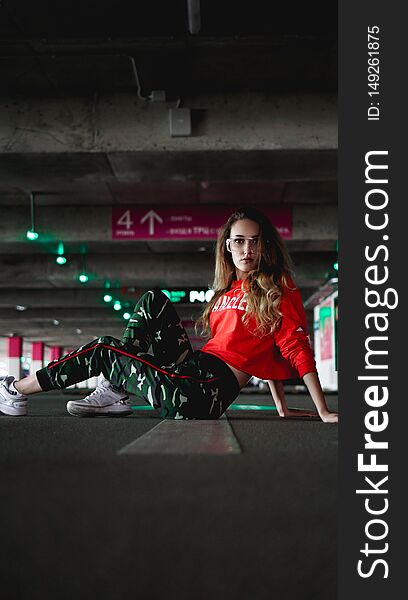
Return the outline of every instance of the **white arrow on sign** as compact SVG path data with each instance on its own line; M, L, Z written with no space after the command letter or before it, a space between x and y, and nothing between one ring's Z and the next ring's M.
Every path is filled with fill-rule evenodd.
M141 224L145 223L148 219L149 225L149 235L154 235L154 222L156 219L159 223L163 223L163 219L153 210L150 210L149 212L144 215L140 221Z

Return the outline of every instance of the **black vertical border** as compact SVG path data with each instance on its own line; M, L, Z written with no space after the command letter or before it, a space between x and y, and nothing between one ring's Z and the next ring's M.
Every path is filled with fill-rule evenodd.
M339 436L339 544L338 548L339 566L338 599L362 598L391 600L406 596L405 575L407 571L405 543L408 525L407 481L408 477L406 440L408 436L407 407L408 366L405 361L408 345L406 298L408 222L406 218L408 167L406 108L408 104L407 83L407 22L403 15L403 4L373 0L339 0L339 399L340 413ZM389 465L387 488L390 509L382 516L389 526L388 536L380 543L367 540L364 529L371 517L364 509L364 495L357 495L355 490L364 487L364 475L357 470L357 454L364 451L364 416L369 409L364 400L364 392L369 383L358 381L358 376L364 374L365 340L369 334L364 323L365 314L374 310L365 307L365 270L368 264L364 257L365 245L374 248L382 242L383 232L371 232L365 226L365 195L368 189L364 177L366 151L388 150L388 185L382 186L390 196L386 211L389 217L388 236L389 261L385 264L382 253L377 263L380 267L389 266L389 279L386 286L397 290L400 304L393 310L381 309L388 312L389 322L387 350L388 376L389 401L383 409L388 412L389 424L385 432L372 436L389 442L389 450L378 452L378 462L386 461ZM367 27L380 27L380 118L379 122L367 120L368 98L368 68ZM369 578L361 578L357 572L358 559L364 559L366 572L377 557L386 559L389 569L389 578L383 578L384 568L377 566ZM368 560L360 551L367 541L372 548L381 548L386 541L390 546L386 553L373 555Z

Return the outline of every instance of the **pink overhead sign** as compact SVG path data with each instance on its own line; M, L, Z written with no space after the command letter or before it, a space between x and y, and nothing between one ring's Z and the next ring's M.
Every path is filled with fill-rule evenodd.
M218 230L227 220L233 211L232 207L212 205L188 206L183 205L175 206L158 205L156 206L138 205L133 207L125 206L112 208L112 239L120 240L216 240ZM271 221L285 239L292 238L292 212L291 207L257 206Z

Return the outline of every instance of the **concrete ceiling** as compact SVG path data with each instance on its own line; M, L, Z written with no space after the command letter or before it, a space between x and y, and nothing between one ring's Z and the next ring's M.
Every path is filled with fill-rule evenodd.
M3 46L2 73L3 90L30 93L65 91L130 91L138 88L143 97L155 89L164 89L172 96L235 91L302 90L337 91L337 3L318 0L311 6L306 3L272 3L268 0L254 0L250 3L237 0L206 0L201 2L199 34L189 34L187 0L122 1L114 5L108 0L100 0L96 5L77 0L61 0L57 3L51 0L16 0L1 2L0 34Z
M27 339L72 347L104 332L119 336L124 320L101 302L106 281L111 281L119 298L131 305L139 293L148 287L207 286L212 280L214 241L113 240L110 232L112 206L201 206L204 213L216 205L227 205L233 210L242 204L286 206L292 211L293 231L288 243L293 256L297 281L305 300L326 281L336 255L337 209L337 3L318 2L296 7L261 2L201 1L201 27L198 34L189 33L186 1L99 2L97 6L78 1L62 2L20 0L0 3L1 81L0 108L0 335L20 334ZM190 107L193 135L176 139L169 134L169 108ZM30 194L35 197L36 225L43 234L37 242L27 242L24 234L30 223ZM76 281L83 255L93 277L85 287ZM69 262L61 268L55 264L58 242L63 241ZM198 313L196 306L179 306L182 317L189 321ZM166 92L164 100L154 95L156 90Z

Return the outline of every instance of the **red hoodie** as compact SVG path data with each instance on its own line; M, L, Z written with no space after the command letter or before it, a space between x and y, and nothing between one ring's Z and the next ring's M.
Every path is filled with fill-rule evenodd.
M214 306L210 315L210 324L212 337L201 350L216 356L239 370L262 379L274 379L281 380L304 376L307 372L317 372L307 333L305 312L299 291L293 286L284 289L280 305L282 319L279 328L273 334L255 335L256 324L254 318L250 318L247 326L241 321L246 309L246 294L242 290L242 280L237 280L232 283L231 289L220 298Z

